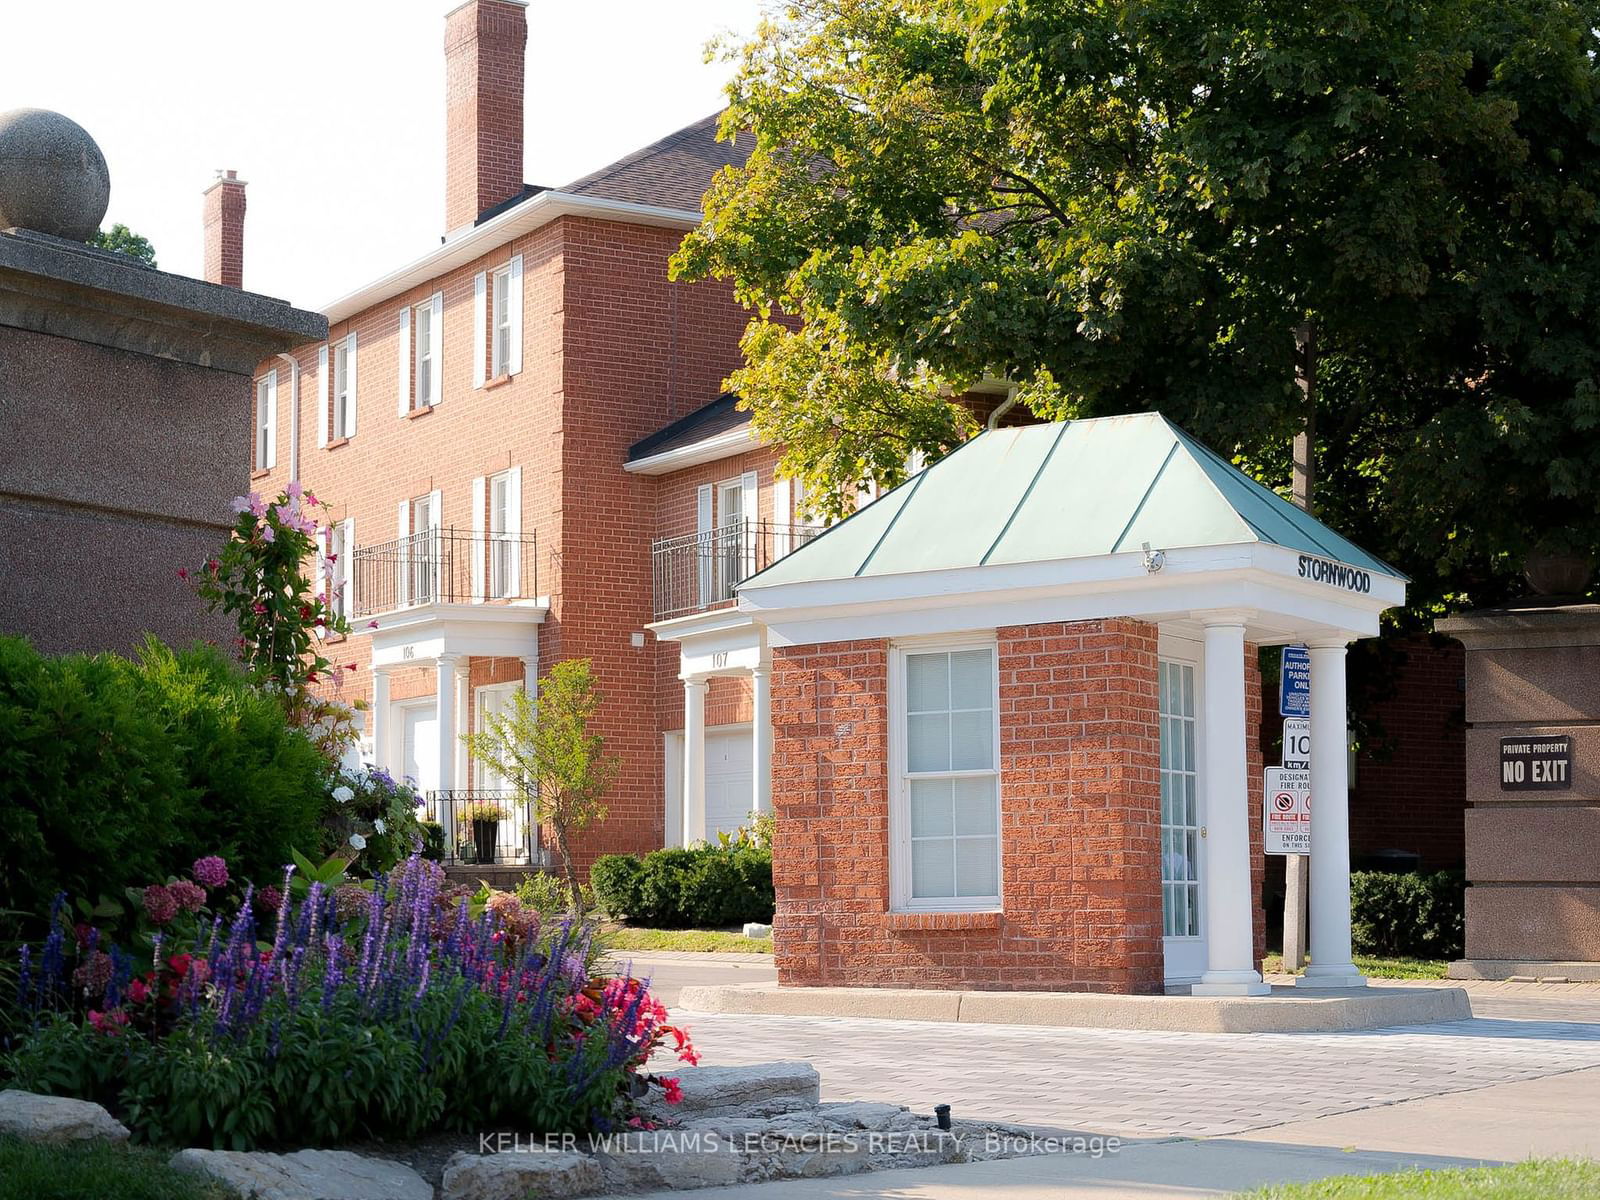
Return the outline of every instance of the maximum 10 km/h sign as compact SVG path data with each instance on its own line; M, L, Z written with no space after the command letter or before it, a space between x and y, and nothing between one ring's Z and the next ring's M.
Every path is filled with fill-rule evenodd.
M1309 770L1286 767L1267 767L1264 773L1264 798L1263 813L1265 854L1305 855L1310 853L1311 803Z

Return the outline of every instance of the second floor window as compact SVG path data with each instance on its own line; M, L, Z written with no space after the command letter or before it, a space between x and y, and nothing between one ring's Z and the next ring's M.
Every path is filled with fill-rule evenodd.
M411 501L410 526L413 533L410 540L411 596L414 603L422 604L431 602L434 597L434 586L437 575L437 534L438 514L435 509L434 497L431 493Z
M353 333L346 338L332 345L328 386L331 415L330 437L337 440L353 437L356 431L357 389L357 336Z
M509 306L510 269L495 273L492 307L493 329L491 360L491 377L499 377L508 373L507 369L510 357L511 329Z
M473 344L474 348L473 387L483 387L490 380L518 374L522 368L522 323L523 261L519 254L497 270L477 273L474 280Z
M433 386L434 364L432 354L432 306L431 302L417 307L415 318L414 353L415 363L415 401L418 407L430 405L434 402L434 390Z
M275 467L276 419L276 371L272 371L257 382L255 406L255 442L254 465L256 470L265 471Z

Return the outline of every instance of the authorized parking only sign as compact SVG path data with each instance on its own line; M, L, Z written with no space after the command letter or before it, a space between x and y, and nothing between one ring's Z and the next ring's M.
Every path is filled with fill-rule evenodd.
M1265 769L1264 806L1264 849L1266 854L1305 855L1310 854L1310 771L1281 767L1269 767Z

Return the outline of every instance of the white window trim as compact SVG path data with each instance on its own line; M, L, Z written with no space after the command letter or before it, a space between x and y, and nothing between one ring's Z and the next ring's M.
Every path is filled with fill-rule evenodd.
M489 297L489 321L488 374L489 379L497 379L511 375L512 345L516 330L512 327L511 278L511 265L509 261L504 267L495 270L490 274ZM504 361L497 360L496 354L498 346L501 322L505 323L507 347ZM501 280L505 280L505 303L503 307L495 302Z
M357 428L358 370L357 336L353 331L336 345L330 367L332 395L332 413L334 424L331 434L334 440L354 438ZM343 423L339 422L338 349L343 349L346 357L346 400Z
M258 471L270 471L276 467L276 414L277 402L276 369L270 371L257 382L255 393L254 417L255 431L255 456L254 469Z
M1195 736L1196 816L1201 835L1197 843L1198 864L1197 917L1198 935L1165 935L1165 898L1163 889L1163 912L1162 927L1164 940L1189 943L1203 942L1206 935L1205 919L1207 866L1206 857L1207 844L1205 834L1207 819L1205 805L1206 755L1204 693L1204 646L1202 641L1164 630L1158 633L1157 663L1171 662L1191 667L1194 674L1195 704ZM1159 801L1158 793L1157 849L1161 853ZM1158 723L1157 742L1159 760L1160 729ZM1158 861L1158 876L1164 874Z
M1005 843L1003 778L1001 770L998 638L992 633L967 634L897 640L891 644L888 664L890 891L890 912L995 912L1003 910ZM995 761L998 875L1001 893L991 897L960 897L944 899L914 899L911 894L910 815L906 735L906 658L908 654L989 650L994 661L993 742Z

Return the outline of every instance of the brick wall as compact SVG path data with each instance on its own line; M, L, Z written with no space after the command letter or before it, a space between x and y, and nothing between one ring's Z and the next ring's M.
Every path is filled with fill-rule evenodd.
M1002 912L915 915L889 912L888 643L874 640L777 649L774 653L774 779L777 967L782 984L1076 990L1133 993L1160 992L1163 976L1159 843L1160 809L1157 630L1143 621L1112 620L1002 628L997 633L1000 702ZM1252 873L1259 888L1261 872L1260 796L1251 795ZM1259 704L1260 680L1251 646L1245 660L1247 713ZM1248 747L1250 771L1259 770L1260 747L1252 735ZM1253 925L1258 953L1265 930L1258 905Z

